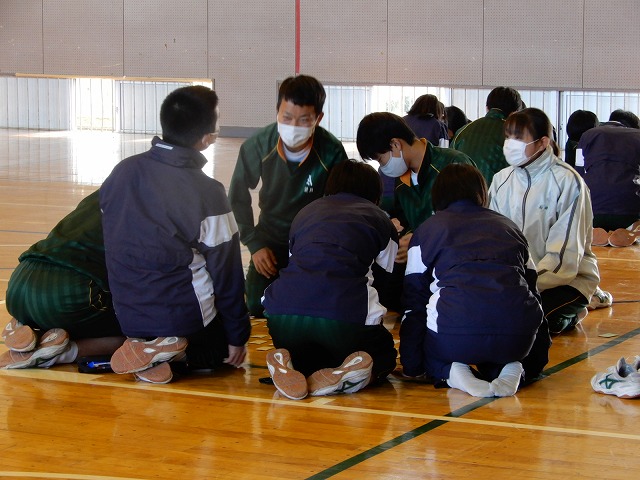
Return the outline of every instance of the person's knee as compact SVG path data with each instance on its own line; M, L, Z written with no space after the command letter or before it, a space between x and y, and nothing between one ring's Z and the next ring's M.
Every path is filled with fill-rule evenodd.
M573 322L574 318L570 316L562 315L551 317L551 318L547 317L549 328L549 332L552 334L558 334L570 328Z

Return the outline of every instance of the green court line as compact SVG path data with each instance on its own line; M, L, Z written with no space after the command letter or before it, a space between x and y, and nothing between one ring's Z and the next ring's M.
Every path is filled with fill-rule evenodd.
M341 462L307 478L307 480L319 480L326 479L343 472L354 466L404 443L414 439L449 422L442 420L433 420L423 425ZM529 383L534 383L574 365L588 358L620 344L627 340L640 334L640 327L589 350L543 371L540 378ZM483 398L464 407L444 415L446 417L458 418L498 399L499 397Z

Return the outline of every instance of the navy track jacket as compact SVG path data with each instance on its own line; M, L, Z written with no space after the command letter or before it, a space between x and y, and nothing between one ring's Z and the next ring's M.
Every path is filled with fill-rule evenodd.
M220 312L230 345L241 346L248 340L250 325L244 299L244 281L237 226L222 184L202 172L206 159L198 150L170 145L155 137L149 151L125 159L115 167L100 189L100 205L103 212L103 226L108 274L116 313L124 333L131 337L186 336L200 331Z

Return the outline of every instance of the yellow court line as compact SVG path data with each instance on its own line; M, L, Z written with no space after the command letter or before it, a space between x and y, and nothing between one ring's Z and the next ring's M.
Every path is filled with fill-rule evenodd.
M43 380L49 380L139 390L151 390L155 392L160 392L226 400L232 400L275 405L283 405L300 408L338 411L346 413L381 415L390 417L416 419L498 427L599 437L633 440L640 440L640 434L630 434L590 430L576 428L558 427L510 422L505 422L436 415L352 407L341 405L330 405L333 399L329 397L319 397L310 401L301 401L278 399L273 399L183 389L159 385L145 384L138 382L127 383L104 381L105 375L94 375L38 369L16 369L14 370L0 370L0 374L10 376Z
M71 204L47 204L27 203L5 202L0 202L0 206L11 206L32 207L36 207L57 208L69 208Z
M612 258L604 257L598 257L598 263L613 262L637 263L640 263L640 259L628 258L624 258L610 257Z
M123 477L105 476L93 475L75 474L67 473L63 474L47 472L22 472L0 471L0 477L11 477L13 478L17 477L24 478L50 478L54 479L87 480L111 480L115 479L120 480L144 480L143 478Z

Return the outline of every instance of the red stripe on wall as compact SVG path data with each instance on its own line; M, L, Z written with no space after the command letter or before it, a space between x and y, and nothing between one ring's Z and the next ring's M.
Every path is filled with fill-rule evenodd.
M301 0L296 0L295 3L295 73L297 76L300 72L300 8Z

